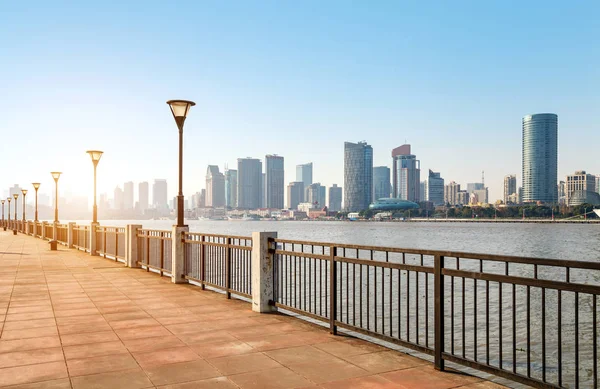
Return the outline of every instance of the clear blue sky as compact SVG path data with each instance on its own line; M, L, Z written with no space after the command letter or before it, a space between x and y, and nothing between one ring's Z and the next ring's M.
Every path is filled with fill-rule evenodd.
M432 2L266 1L175 1L19 2L0 0L0 132L2 170L0 188L41 180L43 193L52 190L51 170L62 170L61 187L66 193L92 195L91 164L85 150L93 148L106 151L99 167L99 192L111 192L118 183L168 178L170 196L176 194L177 160L177 131L165 100L180 97L196 101L185 128L185 195L203 188L207 163L236 167L236 158L276 153L285 156L286 182L295 180L295 164L314 161L316 182L343 185L343 141L365 140L373 146L375 165L391 165L390 150L408 140L422 165L422 180L430 168L462 184L479 181L484 169L492 201L501 197L503 175L517 173L520 186L522 115L539 112L556 112L559 116L559 177L581 168L600 175L600 1L555 2L487 1Z

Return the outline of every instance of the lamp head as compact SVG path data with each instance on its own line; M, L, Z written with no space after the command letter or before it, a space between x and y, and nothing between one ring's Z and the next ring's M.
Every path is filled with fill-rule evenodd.
M17 200L19 196L19 194L18 193L14 193L13 196L15 200Z
M101 158L102 154L103 156L103 151L93 150L89 150L85 153L88 153L90 156L94 165L98 165L97 164Z
M10 197L7 198L7 199L10 206L11 198Z
M60 177L60 175L63 173L59 172L51 172L51 174L53 178L55 181L56 183Z
M24 197L27 193L29 191L26 189L22 189L22 193Z
M33 186L36 191L39 189L40 185L40 183L32 183Z
M196 104L192 101L184 100L170 100L166 102L169 105L174 118L179 129L181 132L183 129L183 125L184 123L190 108Z

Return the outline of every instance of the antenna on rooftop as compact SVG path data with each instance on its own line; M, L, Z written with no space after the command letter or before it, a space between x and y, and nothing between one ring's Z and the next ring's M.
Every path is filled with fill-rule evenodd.
M485 188L484 179L484 172L482 169L482 184Z

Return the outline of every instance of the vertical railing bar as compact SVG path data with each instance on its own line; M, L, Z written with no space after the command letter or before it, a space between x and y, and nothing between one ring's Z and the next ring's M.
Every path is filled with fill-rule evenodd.
M542 295L541 297L542 303L542 313L541 311L542 319L542 335L541 333L542 339L542 381L546 383L546 305L545 296L546 288L543 287L541 291Z
M598 388L599 383L598 382L598 333L597 326L598 322L597 315L597 303L598 295L592 295L593 301L593 316L592 320L593 324L593 359L592 357L593 363L593 378L594 388Z
M226 242L225 253L225 283L226 293L227 299L231 299L232 277L232 268L231 263L232 259L231 256L232 252L231 243L231 237L224 238Z
M527 369L527 376L531 378L531 346L530 348L531 342L531 322L530 318L531 314L530 306L531 308L530 299L530 287L528 284L527 289L527 294L526 298L527 300L526 304L527 316Z
M580 363L579 359L580 355L579 350L579 292L575 292L575 388L579 388L579 374L580 376L579 367L579 363Z
M336 315L337 309L336 305L337 301L337 292L336 288L337 280L337 272L335 260L337 248L333 244L330 247L330 282L329 289L330 295L330 331L333 335L337 335L336 319Z
M444 361L443 357L444 347L444 336L445 332L444 325L444 278L441 270L444 268L444 257L437 255L434 258L434 285L435 307L435 330L434 361L435 369L444 371Z

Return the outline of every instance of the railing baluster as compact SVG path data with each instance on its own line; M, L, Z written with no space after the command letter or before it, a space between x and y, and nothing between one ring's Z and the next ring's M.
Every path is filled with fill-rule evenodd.
M337 335L336 317L337 309L337 273L336 260L335 260L337 248L333 244L330 248L330 262L329 260L330 268L330 291L329 289L330 297L330 331L332 335Z
M444 268L444 257L437 255L434 258L434 283L435 305L435 328L434 365L436 370L444 370L444 361L443 357L444 347L444 331L445 333L444 324L444 277L441 270Z

